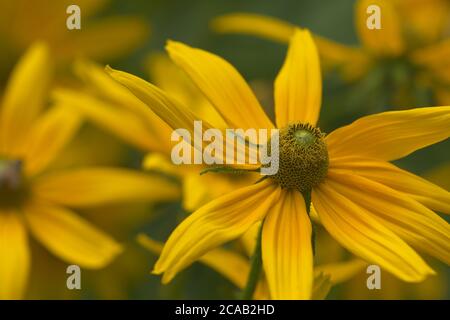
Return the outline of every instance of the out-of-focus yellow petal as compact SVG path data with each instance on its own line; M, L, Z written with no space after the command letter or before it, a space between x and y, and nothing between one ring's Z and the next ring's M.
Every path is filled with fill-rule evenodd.
M426 108L419 108L402 111L385 112L360 118L351 124L340 128L329 134L325 139L328 145L329 154L331 159L340 157L351 156L358 156L384 160L389 161L398 159L404 157L417 150L446 139L450 136L450 107L428 107Z
M81 118L75 110L71 110L65 106L57 105L38 118L30 132L25 157L26 172L30 175L34 175L45 169L66 145L76 133L81 123Z
M33 182L33 192L38 198L64 205L76 207L81 207L102 205L133 201L170 201L178 198L180 192L178 187L173 183L162 177L143 174L131 170L107 168L87 168L45 175L38 178Z
M294 190L292 191L283 191L280 199L273 207L268 214L263 224L262 239L262 256L263 264L269 287L270 293L272 299L311 299L314 278L313 273L312 230L311 224L305 206L305 202L300 192Z
M425 279L429 275L434 273L432 269L424 262L420 256L395 234L377 220L366 210L355 203L355 199L350 199L337 192L332 184L327 180L314 189L312 193L312 200L319 215L322 223L329 233L343 246L356 255L369 262L377 264L406 282L419 282Z
M142 167L146 170L160 172L168 175L176 177L181 179L187 175L195 173L196 175L201 171L202 165L176 165L172 162L168 156L160 153L148 153L143 160Z
M22 299L27 282L30 264L30 256L27 235L24 224L17 212L11 211L6 211L2 210L0 213L0 300L11 299Z
M260 105L254 94L246 82L234 67L226 61L218 56L200 49L192 48L179 42L169 41L166 48L172 60L189 75L192 80L231 127L247 129L250 128L272 128L273 125Z
M395 7L402 22L402 26L406 29L406 34L414 41L419 44L428 43L438 40L443 34L447 26L448 28L448 18L450 15L450 3L446 0L429 0L425 1L421 0L394 0Z
M309 31L296 29L290 43L288 52L283 66L275 82L275 109L277 126L281 128L291 123L301 122L316 125L319 116L322 96L322 83L319 59L317 50Z
M235 177L225 174L205 174L201 175L197 172L193 172L193 173L185 175L183 182L183 206L185 210L190 211L196 210L207 203L225 194L255 182L262 177L258 174L245 176L240 174L239 177Z
M357 259L353 259L345 262L332 263L328 264L320 265L315 268L315 272L316 278L319 274L323 274L329 276L329 279L332 284L336 284L344 282L350 279L363 270L367 263L361 260Z
M370 216L377 219L385 226L391 230L408 243L414 247L449 264L450 264L450 226L446 221L436 214L411 198L377 182L354 174L343 173L337 169L333 169L329 175L333 181L329 183L333 189L352 201L356 205L360 207L364 211L369 212Z
M166 243L161 256L155 266L153 273L158 274L164 273L163 282L167 283L180 271L209 251L223 244L240 236L258 221L263 219L269 209L278 198L281 190L270 181L265 180L254 185L239 189L214 200L196 211L181 223L173 232Z
M24 209L25 215L29 226L34 236L51 252L58 257L69 263L79 264L82 267L96 269L104 267L112 261L122 250L121 246L106 234L95 227L72 212L61 207L45 204L32 203Z
M115 80L106 72L104 68L93 63L83 60L78 60L75 65L75 72L86 82L88 89L92 89L92 93L99 97L100 99L111 103L117 108L121 108L129 110L138 115L147 126L147 129L153 133L153 135L163 138L168 137L172 131L169 126L165 123L144 103L140 100L126 88Z
M241 289L245 287L250 269L249 260L237 253L225 249L217 248L206 253L206 254L199 258L199 261L222 275L237 287ZM163 244L154 240L143 234L139 234L137 237L137 241L145 248L157 255L161 253L163 246ZM265 286L263 281L261 281L255 290L254 299L267 299L268 297L267 287Z
M438 72L444 66L449 66L450 64L449 58L450 54L450 39L446 39L436 43L416 50L409 56L415 64L421 65L429 68ZM444 70L449 71L445 67Z
M54 47L55 53L58 57L68 60L79 57L88 57L95 60L100 59L104 61L116 58L133 50L139 45L145 42L149 34L150 26L141 19L136 17L116 16L102 18L99 22L88 23L82 28L81 32L75 32L71 30L64 29L63 41L55 43Z
M215 32L222 33L232 33L253 35L284 43L288 43L294 32L295 26L287 22L271 17L256 14L246 13L233 13L217 17L211 21L211 27Z
M165 144L163 139L158 139L158 136L155 136L143 120L138 114L123 108L121 108L103 101L92 96L81 92L69 89L58 89L53 92L54 98L60 103L68 106L79 112L99 126L113 133L126 142L146 151L154 150L155 151L167 151L170 140L170 134L166 139L167 143Z
M387 56L391 57L401 55L405 49L404 41L400 24L401 22L392 2L388 0L357 0L355 7L356 27L360 40L368 51L375 55L383 57ZM381 23L381 29L369 29L368 24L372 15L374 15L373 11L368 11L373 6L378 6L379 10L379 16Z
M231 13L212 19L211 26L214 31L221 33L231 33L252 35L283 43L288 43L294 33L296 26L287 22L271 17L257 14L245 13ZM354 80L360 77L367 72L371 61L361 49L346 46L317 35L312 35L317 46L322 66L326 71L336 67L339 69L346 80Z
M23 144L31 125L42 109L44 107L48 88L51 80L52 71L48 49L44 43L35 43L24 55L16 66L10 77L3 99L0 110L0 152L17 156L23 149Z
M394 165L387 162L354 157L348 157L344 158L338 158L330 162L330 169L334 169L352 174L356 174L380 183L393 189L402 192L431 209L440 212L450 214L450 193L436 185L420 177L399 168Z

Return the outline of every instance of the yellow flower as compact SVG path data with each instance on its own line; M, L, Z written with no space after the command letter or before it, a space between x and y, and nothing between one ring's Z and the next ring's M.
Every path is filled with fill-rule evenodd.
M4 55L15 56L37 40L45 41L50 47L57 62L67 63L76 57L82 56L103 61L118 57L131 51L144 41L148 34L149 28L143 20L134 16L109 16L99 19L95 19L95 15L103 9L109 1L101 0L82 0L74 2L66 0L62 1L42 0L19 0L15 1L1 1L0 6L0 38L2 42L2 48L0 52ZM68 30L66 26L66 19L70 16L66 12L67 6L77 4L81 11L81 30Z
M55 90L54 96L57 101L75 107L96 124L116 135L126 142L143 151L148 153L143 162L143 167L148 170L159 171L179 179L182 183L182 195L183 207L188 211L192 211L211 200L234 189L248 184L250 174L232 178L228 175L221 175L213 177L209 175L199 175L199 166L177 166L170 161L171 151L170 137L172 129L144 104L125 88L116 82L103 70L94 64L86 62L78 62L76 69L81 78L85 80L88 92L81 92L68 89ZM191 108L197 117L206 119L217 127L225 128L224 121L198 90L180 70L168 59L160 55L152 55L149 60L149 66L151 78L175 98ZM215 188L210 187L213 182Z
M217 248L200 257L199 261L222 275L232 283L239 289L244 289L247 281L247 276L250 270L250 263L246 257L234 251L220 248ZM333 285L343 283L350 279L361 271L365 264L362 260L354 259L346 262L322 265L316 268L314 276L314 286L312 296L315 299L325 299ZM163 244L150 238L144 234L138 234L137 239L138 243L153 253L159 255L163 248ZM258 283L257 287L254 294L254 299L269 299L269 293L266 279L262 278Z
M395 93L397 98L407 97L411 95L411 88L427 87L433 90L436 99L442 104L448 104L450 80L448 76L450 68L450 41L448 29L448 22L450 18L450 6L447 0L418 1L414 0L357 0L355 7L355 27L362 47L355 47L341 44L317 35L314 36L325 71L336 68L347 82L357 81L371 73L391 77L385 81L397 84ZM232 13L217 18L212 21L212 28L216 31L222 33L235 33L248 34L266 38L287 44L296 27L289 23L273 18L255 14L241 13ZM367 24L368 15L367 9L371 4L380 6L382 29L368 29Z
M4 95L0 110L0 299L19 298L23 296L26 286L30 265L29 232L49 251L67 263L76 264L84 268L98 269L108 264L121 250L121 245L107 235L73 212L71 208L84 208L127 201L171 200L178 197L178 190L174 185L161 178L142 175L131 170L94 167L48 173L44 171L75 134L81 122L80 116L64 104L52 104L46 109L49 88L51 80L51 66L48 47L41 43L37 43L29 49L13 71Z
M154 269L155 274L163 274L163 281L168 282L180 271L209 251L240 236L256 223L262 221L262 260L272 298L311 298L313 283L313 255L311 243L311 225L302 193L309 194L307 188L312 187L312 202L322 223L331 235L347 249L368 262L378 264L404 281L415 282L421 281L434 272L411 247L415 247L446 262L450 262L450 229L447 223L431 210L450 212L450 193L387 162L404 157L416 150L446 139L450 133L450 107L434 107L382 113L362 118L347 126L342 127L324 137L316 126L320 110L322 86L318 54L310 33L296 29L291 41L285 62L275 82L275 105L276 125L280 130L280 169L278 173L258 183L233 191L201 207L181 223L170 236ZM245 80L229 63L216 55L175 42L169 41L167 49L173 61L184 70L217 110L231 128L273 128L274 125L264 112ZM124 72L109 69L111 76L131 91L174 128L191 128L195 117L188 109L158 88L139 78ZM292 168L302 169L293 174Z

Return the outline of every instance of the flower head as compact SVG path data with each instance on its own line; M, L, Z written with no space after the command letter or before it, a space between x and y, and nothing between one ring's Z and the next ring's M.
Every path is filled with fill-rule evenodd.
M322 224L342 246L368 262L376 264L405 281L416 283L434 272L412 247L416 248L446 262L450 262L450 226L432 210L450 213L450 193L387 162L406 156L419 149L446 139L450 136L450 107L434 107L382 113L364 117L323 137L317 127L321 102L321 75L317 50L309 31L295 29L285 62L275 82L275 104L276 126L287 134L283 143L286 147L279 159L286 164L298 166L298 179L288 176L293 172L283 171L282 176L270 176L257 183L236 190L208 203L186 218L171 234L154 269L154 273L163 275L163 282L170 281L177 273L211 250L240 236L257 223L262 221L262 258L271 298L302 299L311 297L314 274L313 270L312 229L309 214L309 195ZM248 128L271 128L275 126L265 113L244 79L228 62L208 52L171 41L166 47L172 60L183 69L221 115L229 127ZM130 74L109 69L109 73L150 107L158 115L174 128L190 128L194 116L187 108L156 87ZM319 177L306 185L300 177L311 179L314 175ZM303 152L309 159L298 159L296 152ZM311 146L314 154L306 154ZM299 187L312 188L299 191Z

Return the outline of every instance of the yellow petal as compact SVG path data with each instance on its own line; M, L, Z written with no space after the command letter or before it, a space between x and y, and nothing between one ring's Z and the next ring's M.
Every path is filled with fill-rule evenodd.
M328 264L320 265L315 268L315 273L316 277L321 273L325 275L329 276L329 279L332 284L338 284L346 281L352 278L363 270L363 269L367 264L366 262L359 259L353 259L348 261Z
M359 206L370 212L370 214L412 246L449 264L450 264L450 225L443 219L436 214L417 202L407 196L377 182L354 174L349 174L336 169L333 169L329 175L334 181L329 183L338 192L350 199Z
M368 51L378 56L399 56L404 52L405 48L402 32L400 24L400 20L394 6L391 1L383 0L358 0L355 7L356 27L360 40ZM373 12L368 13L368 8L373 5L379 6L379 16L381 23L381 29L370 29L368 26L368 22L370 22L373 16Z
M167 283L180 271L192 263L207 252L223 244L240 236L258 221L263 219L269 209L279 197L280 189L270 181L265 180L257 184L236 190L217 199L200 208L183 221L172 233L168 240L160 257L154 268L154 274L164 273L163 282Z
M290 43L289 49L283 66L275 82L275 109L277 126L281 128L291 123L301 122L311 124L315 126L319 117L322 94L322 88L319 58L317 50L309 31L296 29Z
M86 168L51 174L37 178L33 183L33 191L36 196L42 199L64 205L78 207L94 206L124 202L137 201L169 201L179 198L179 188L173 183L162 177L143 174L131 170L107 168Z
M21 299L25 291L30 267L30 256L27 235L24 225L17 212L7 211L1 211L0 214L0 300L11 299Z
M376 160L353 157L332 159L330 163L330 169L334 169L345 172L359 175L382 184L393 189L403 193L433 210L448 214L450 214L450 193L438 186L420 177L401 169L390 163Z
M71 110L65 106L57 105L38 118L30 132L29 140L27 146L25 157L26 170L29 175L34 175L45 169L66 145L76 133L81 123L81 118L78 113Z
M249 260L237 253L224 249L218 248L210 251L198 259L199 261L223 276L236 286L237 288L242 289L245 287L250 269ZM163 246L163 244L154 240L143 234L139 234L137 237L137 241L145 248L157 255L161 253ZM254 297L257 299L267 299L268 294L262 280L257 287Z
M264 269L267 279L272 299L310 299L313 285L313 256L311 239L312 231L311 223L306 211L304 199L298 191L283 191L281 198L268 214L263 224L262 243L262 257Z
M98 269L103 267L110 263L121 251L121 246L106 234L98 229L69 210L64 208L45 204L39 204L34 202L24 209L25 215L29 226L34 236L52 253L66 262L76 264L84 268Z
M164 141L170 142L170 134L164 139L158 139L158 136L155 136L150 128L139 115L128 110L108 103L87 94L68 89L58 89L53 92L54 97L58 103L66 105L81 113L86 117L97 125L116 135L121 139L130 144L146 151L160 151L164 152L169 149L169 143L164 143Z
M234 67L222 58L206 51L190 47L179 42L169 41L166 48L172 60L189 75L192 80L231 127L247 129L250 128L272 128L273 125L260 105L254 94L246 82Z
M337 192L332 184L327 180L312 192L312 200L319 215L322 223L329 233L344 247L356 255L371 263L377 264L406 282L419 282L425 279L427 275L433 274L432 269L423 261L421 257L396 235L376 219L366 210L355 203L355 199L350 199Z
M116 16L103 18L97 22L89 24L79 32L65 29L64 41L55 46L55 52L58 56L68 60L79 57L88 57L96 60L100 59L104 61L113 59L130 52L144 42L148 36L150 28L144 21L136 17Z
M3 98L3 102L0 109L0 152L13 155L17 155L21 148L27 133L34 120L45 105L47 92L51 79L51 66L49 54L47 47L42 43L36 43L29 49L16 66L10 78Z
M398 159L404 157L417 150L446 139L450 136L450 107L428 107L426 108L419 108L402 111L394 111L381 113L364 117L357 120L351 124L340 128L334 131L326 137L330 158L336 158L346 156L358 156L384 160L389 161Z
M217 17L211 21L211 26L214 31L220 33L232 33L253 35L284 43L290 42L289 41L294 32L295 26L287 22L271 17L256 14L244 13L232 13Z

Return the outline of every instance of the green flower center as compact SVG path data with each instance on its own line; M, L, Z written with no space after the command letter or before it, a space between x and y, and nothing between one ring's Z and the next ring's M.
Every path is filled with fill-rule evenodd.
M4 160L0 159L0 208L4 208L17 207L21 205L27 197L29 193L29 191L25 182L22 171L22 162L18 160Z
M303 193L309 191L323 181L327 174L329 161L327 147L323 139L324 135L319 129L308 124L292 124L280 130L279 143L279 169L277 173L271 176L282 188L292 189L296 189Z

